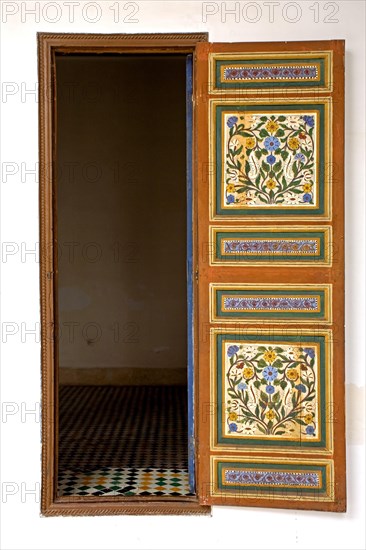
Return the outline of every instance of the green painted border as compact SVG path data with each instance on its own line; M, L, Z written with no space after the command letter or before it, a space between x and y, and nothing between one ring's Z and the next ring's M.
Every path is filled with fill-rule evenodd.
M229 104L225 105L215 106L216 114L216 149L215 153L216 175L216 215L225 216L235 216L239 215L248 216L265 216L273 217L285 215L290 216L318 216L324 214L325 192L325 164L324 160L325 156L325 104L298 104L294 105L278 104L270 105L235 105ZM315 209L303 208L292 209L278 208L272 210L264 208L258 208L234 209L224 208L221 202L221 188L223 164L223 160L221 156L222 144L222 111L228 111L239 114L246 111L259 111L265 113L279 110L290 111L296 111L300 113L304 110L317 110L319 113L319 179L318 183L319 201L319 207Z
M239 290L231 289L225 290L219 289L215 289L216 301L216 318L228 318L238 319L245 318L254 318L265 319L269 318L284 319L308 319L321 320L325 319L325 290L292 291L288 290L260 290L256 289L250 290ZM278 310L272 312L252 311L241 312L233 310L224 312L221 308L222 295L237 296L245 296L253 294L271 297L276 295L287 296L295 296L299 298L306 296L319 296L320 300L320 312L307 311L301 312L282 312Z
M295 261L302 261L307 262L311 260L315 262L318 260L325 260L325 230L310 232L284 232L258 231L239 232L219 231L216 232L216 243L215 252L217 260L226 261L237 261L239 264L254 261L284 261L288 262ZM318 255L294 255L296 254L281 255L271 254L267 255L261 254L257 255L253 254L247 255L238 253L236 254L221 254L221 240L225 238L227 239L244 238L252 238L273 239L274 237L279 239L284 238L298 239L307 238L320 238L320 249Z
M325 376L326 372L325 353L325 336L310 335L304 336L287 335L283 336L270 334L266 335L259 335L245 334L241 335L235 334L225 333L216 335L217 369L216 368L217 408L217 416L216 420L217 430L217 443L221 445L234 445L246 447L255 445L272 446L284 446L304 448L305 447L325 447L327 438L325 413L326 411L326 387ZM256 439L252 438L246 440L241 438L229 437L224 437L222 432L221 421L223 412L222 393L222 377L224 365L222 354L222 341L227 340L239 343L247 341L278 343L281 342L294 342L307 344L311 345L315 343L320 343L320 362L319 366L320 384L319 408L321 432L321 440L313 442L308 440L292 441L280 440L269 440L261 438Z
M284 464L251 462L246 460L239 462L217 462L217 485L220 490L227 491L242 491L246 490L250 491L267 490L276 493L297 493L302 492L305 494L324 494L327 490L327 485L326 466L322 465L317 465L290 463ZM301 487L291 487L264 485L260 485L256 486L252 485L224 485L222 481L223 471L224 468L238 468L242 469L246 467L251 468L257 468L263 470L274 468L277 470L286 470L291 471L291 465L295 470L306 471L321 471L322 479L322 488L317 488L311 487L307 488Z
M291 88L295 87L304 88L316 88L325 86L325 58L319 58L309 59L303 58L287 59L271 59L267 60L252 58L254 59L215 60L215 88L220 89L232 89L234 90L258 88ZM222 65L229 66L227 65L239 66L250 65L254 64L259 65L280 65L284 66L288 63L298 63L302 65L309 64L319 63L320 67L320 80L299 80L293 81L289 80L262 82L264 81L238 81L222 82L220 73Z

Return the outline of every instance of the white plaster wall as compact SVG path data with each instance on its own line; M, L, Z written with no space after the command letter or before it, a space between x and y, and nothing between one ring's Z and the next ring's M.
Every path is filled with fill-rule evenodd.
M2 271L3 292L2 313L3 344L2 385L2 545L3 549L115 549L119 548L290 549L364 549L364 373L365 369L364 326L364 183L365 131L364 127L365 1L231 2L167 1L109 2L59 1L53 2L1 2L1 69L3 84L2 107L2 238L3 242ZM33 251L38 240L38 197L36 176L25 171L35 168L38 152L38 116L35 96L26 92L35 89L37 78L37 59L36 36L37 31L60 32L164 32L209 31L211 41L279 41L329 39L346 39L346 204L347 226L347 358L348 432L348 512L342 515L323 513L224 507L213 507L213 518L163 517L40 518L38 496L40 477L40 427L38 413L40 390L39 364L40 360L38 263ZM237 6L240 13L235 16L224 12ZM203 10L217 12L203 18ZM40 15L30 13L38 4ZM35 415L26 411L36 409ZM121 12L115 15L118 4ZM75 14L70 17L71 5Z

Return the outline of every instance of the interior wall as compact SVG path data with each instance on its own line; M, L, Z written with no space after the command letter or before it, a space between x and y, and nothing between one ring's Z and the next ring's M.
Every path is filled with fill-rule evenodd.
M160 55L86 56L57 56L56 66L58 102L57 127L59 272L58 276L60 337L59 352L62 382L115 383L119 378L124 383L134 381L152 383L152 368L158 380L184 380L186 364L186 185L185 56Z

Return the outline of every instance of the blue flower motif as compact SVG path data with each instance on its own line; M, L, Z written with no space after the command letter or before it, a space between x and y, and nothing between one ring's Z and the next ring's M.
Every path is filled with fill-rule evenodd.
M274 386L270 385L267 385L265 389L268 394L272 394L276 391L275 390Z
M295 160L298 160L303 163L305 162L305 155L301 153L297 153L295 156Z
M303 201L307 203L311 202L312 200L312 195L309 193L305 193L303 196Z
M266 380L270 382L276 379L278 375L278 372L276 368L269 366L268 366L263 369L263 376Z
M237 424L235 423L230 423L229 426L229 430L232 432L236 432L238 427L237 428Z
M299 384L294 387L299 391L303 393L306 393L306 389L305 385L301 384Z
M278 138L271 136L267 137L266 137L264 141L264 147L269 151L273 151L280 147L280 142Z
M226 201L227 199L227 204L231 204L235 202L235 198L234 195L230 194L229 196L228 194Z
M231 347L230 345L227 351L227 354L230 359L233 355L234 355L239 351L239 347L235 345L232 345Z
M269 164L272 165L275 163L276 159L274 155L270 155L266 157L268 158L266 159Z
M310 425L309 424L306 428L306 433L309 435L313 435L315 431L314 427Z
M314 127L314 118L315 117L306 115L302 117L305 123L306 124L310 127Z
M247 389L247 384L246 384L242 382L238 384L238 388L239 390L243 390Z
M304 348L304 353L310 357L310 358L314 358L315 356L315 350L312 348Z
M238 122L238 118L235 116L231 116L227 121L227 125L230 129L231 128Z

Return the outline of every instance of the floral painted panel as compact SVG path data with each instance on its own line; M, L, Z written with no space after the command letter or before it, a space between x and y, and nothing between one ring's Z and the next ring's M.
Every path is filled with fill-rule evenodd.
M320 477L318 473L288 472L261 470L253 470L249 469L245 470L229 470L228 468L225 472L225 483L230 484L276 486L291 486L302 487L306 486L319 487L320 483Z
M291 297L286 296L278 297L269 297L253 296L242 298L234 298L230 296L223 296L223 306L225 311L230 311L234 310L240 312L244 312L258 310L268 312L278 311L291 312L308 311L310 310L318 312L319 310L319 298L310 296L299 298L295 296Z
M289 65L270 64L256 65L232 65L221 68L223 81L258 81L262 82L275 81L280 81L285 82L292 81L311 80L315 81L319 79L319 65L310 63L306 64L297 63Z
M220 322L224 320L230 320L248 322L255 322L260 319L276 323L285 320L289 323L300 322L312 323L316 322L327 323L331 322L331 309L330 305L331 285L307 285L299 286L295 284L282 285L240 284L231 283L227 284L221 284L211 283L210 288L210 316L211 322Z
M297 443L303 445L307 442L319 441L323 428L320 416L320 388L324 386L324 368L321 374L320 359L320 349L318 344L307 344L303 346L297 343L274 343L264 341L257 343L224 341L221 361L223 362L221 394L222 402L220 419L223 439L233 438L237 441L245 440L249 442L254 439L264 441Z
M318 205L318 181L316 169L317 161L318 120L316 112L298 113L279 113L265 114L248 112L238 115L225 113L225 160L224 177L225 183L224 192L226 205L234 207L244 205L251 208L280 205L291 207Z
M210 80L213 84L212 93L222 92L230 90L251 92L266 89L271 89L275 92L279 92L284 88L295 91L299 89L321 89L329 91L332 83L330 53L325 51L315 53L293 52L289 55L282 52L274 53L270 56L262 53L210 54Z
M332 261L330 244L331 236L331 228L327 226L281 226L263 229L263 226L253 226L229 228L212 226L210 238L210 260L213 264L241 266L247 264L255 265L268 264L273 266L285 264L289 265L328 265Z
M227 485L264 486L279 487L312 487L319 488L320 484L320 474L317 472L313 472L307 473L299 471L280 471L265 469L261 470L245 469L227 469L223 472L225 476L224 480Z
M296 218L303 216L316 216L328 219L330 210L329 193L330 168L329 159L329 104L294 104L262 105L253 104L226 105L214 104L212 116L216 123L216 136L212 151L212 164L214 168L212 176L212 219L223 216L237 217L280 216Z
M287 458L271 459L253 456L250 460L244 458L240 459L215 457L213 462L214 491L218 496L232 492L233 496L239 496L243 498L254 498L290 499L292 494L303 500L318 498L324 500L332 500L334 496L332 489L334 481L334 472L330 460L323 460L291 459Z
M235 240L223 240L224 250L224 254L246 254L248 255L253 254L257 256L261 254L269 255L283 255L298 254L315 256L319 254L319 241L316 239L303 238L305 239L273 239L275 238L265 240L253 239L241 239L243 238Z

